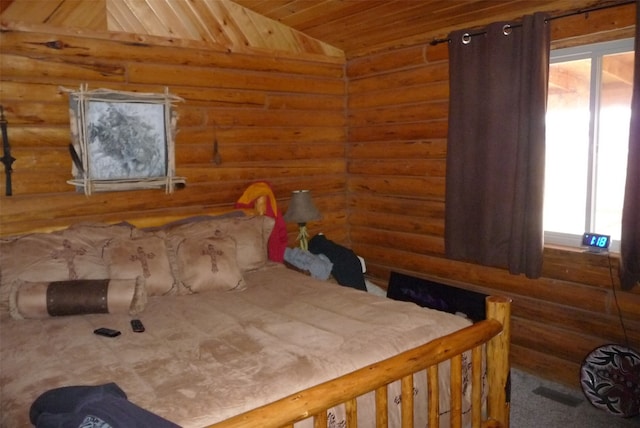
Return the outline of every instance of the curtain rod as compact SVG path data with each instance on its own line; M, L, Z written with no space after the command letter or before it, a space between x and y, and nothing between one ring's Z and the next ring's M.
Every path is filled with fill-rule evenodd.
M555 16L548 18L546 22L552 21L553 20L567 17L601 10L631 4L636 2L636 0L627 0L622 2L582 9L572 12L561 15ZM442 39L435 39L430 42L430 45L434 46L440 44L440 43L451 42L451 38L444 38ZM486 34L486 31L481 30L475 33L467 33L464 35L468 38L480 35ZM516 28L522 26L522 24L516 24L510 25L508 24L504 27L509 28Z

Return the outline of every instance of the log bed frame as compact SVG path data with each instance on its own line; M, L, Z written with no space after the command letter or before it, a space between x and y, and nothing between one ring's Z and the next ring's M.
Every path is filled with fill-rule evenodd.
M282 399L209 426L209 428L245 428L249 427L272 428L293 428L295 422L313 417L313 428L327 428L327 410L339 404L345 404L347 428L354 428L358 425L356 398L366 393L375 391L376 415L376 428L388 428L387 401L387 386L394 381L401 380L401 416L402 428L413 428L414 399L413 392L413 374L422 371L426 372L428 392L429 427L439 427L439 403L438 364L449 359L451 370L450 427L462 427L462 354L470 350L472 371L471 378L471 427L476 428L509 428L510 328L511 299L500 296L487 296L486 301L486 319L453 333L436 339L387 359L293 394ZM172 221L185 218L185 214L148 216L141 213L141 218L128 218L128 222L138 227L158 226ZM68 226L63 219L62 223L39 227L27 227L30 232L51 232ZM255 203L256 210L244 209L245 214L264 214L265 200L260 200ZM233 209L203 209L191 215L211 214L217 216ZM483 360L486 361L486 381L487 391L483 395ZM107 218L99 218L94 221L117 222ZM4 230L2 235L10 235L12 231Z
M509 427L509 399L508 395L509 371L510 313L511 299L499 296L488 296L486 300L487 318L464 329L439 338L398 355L294 394L277 401L210 426L212 428L260 427L264 428L291 427L296 422L313 416L315 428L327 426L327 409L339 404L345 403L348 428L357 427L356 397L375 390L377 428L388 427L387 402L387 385L396 380L401 380L401 419L403 428L413 427L413 374L426 369L429 403L429 427L439 427L438 390L438 363L451 360L451 427L462 427L462 352L471 351L472 373L472 428ZM486 412L483 417L482 388L482 368L483 353L486 359L487 381L488 386Z

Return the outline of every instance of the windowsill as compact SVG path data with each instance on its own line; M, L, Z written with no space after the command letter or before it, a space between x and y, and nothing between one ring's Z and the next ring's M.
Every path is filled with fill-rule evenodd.
M606 255L613 258L620 258L620 253L611 250L602 252L589 251L581 247L566 246L558 244L545 243L544 246L545 249L548 248L550 249L564 251L577 254L579 253L583 253L591 255Z
M587 247L582 245L583 239L582 235L545 231L544 234L544 246L559 249L575 252L588 252ZM601 254L619 254L620 250L620 240L611 240L608 251ZM591 253L596 253L595 251Z

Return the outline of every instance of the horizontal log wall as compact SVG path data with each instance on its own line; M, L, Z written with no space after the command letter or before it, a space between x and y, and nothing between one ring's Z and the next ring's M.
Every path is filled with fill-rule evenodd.
M349 61L347 65L349 142L348 151L348 192L350 235L353 249L366 259L369 278L385 287L391 270L426 278L435 278L456 286L488 294L502 294L513 298L512 359L515 365L557 381L578 387L579 367L584 357L595 347L608 343L624 343L623 319L630 344L640 349L640 291L637 286L632 292L621 292L617 278L618 259L614 256L587 254L560 248L545 247L542 278L536 280L510 275L507 271L448 260L444 256L445 162L446 157L448 105L448 52L446 44L434 46L420 45ZM552 33L554 47L632 36L635 10L632 5L584 15L553 20Z
M314 55L272 55L268 53L242 54L223 51L202 43L112 33L108 35L74 33L66 30L5 24L0 36L1 60L0 101L4 108L13 158L13 196L5 197L5 179L0 180L0 226L4 235L31 229L83 220L119 220L145 215L150 211L167 214L198 213L210 208L232 206L248 185L257 180L269 180L279 201L278 207L285 212L291 191L302 188L311 190L317 205L324 215L323 221L309 224L311 234L321 230L341 243L347 239L346 217L345 100L344 60ZM165 87L185 101L175 104L179 119L175 148L177 175L187 177L187 187L168 195L162 190L152 190L100 193L86 197L65 182L71 177L68 95L60 87L77 90L82 83L88 84L89 89L105 88L141 92L163 92ZM213 161L213 140L218 139L222 164L216 165ZM289 225L291 242L295 240L297 225Z
M603 343L624 341L617 307L634 346L640 345L640 291L620 292L616 279L617 259L546 247L543 278L534 281L499 270L446 260L443 255L445 169L448 97L448 69L446 45L410 47L350 61L346 77L342 61L322 57L232 53L195 43L149 37L87 34L5 25L0 36L0 103L4 105L14 157L13 196L5 197L4 180L0 179L0 233L5 234L82 220L117 220L146 215L196 213L212 208L230 206L253 180L271 181L281 209L286 210L291 190L309 188L325 218L309 225L311 234L322 230L338 242L352 242L352 247L366 259L371 279L384 286L392 269L423 277L435 276L470 290L513 296L513 361L520 366L565 383L575 384L579 363L589 350ZM75 88L81 85L158 93L166 87L186 101L177 104L179 132L176 143L177 174L187 178L187 187L167 196L160 190L103 193L85 197L65 182L70 178L68 97L58 87ZM610 37L630 36L631 32L610 31L619 27L628 29L634 13L631 6L554 21L552 31L556 46L601 40L603 34ZM222 165L213 164L213 138L219 141ZM295 239L295 225L289 225L291 242Z

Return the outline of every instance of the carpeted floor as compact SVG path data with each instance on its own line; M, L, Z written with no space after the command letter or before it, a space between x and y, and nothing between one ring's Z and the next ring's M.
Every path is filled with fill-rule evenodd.
M594 407L586 398L581 389L573 389L538 378L518 369L512 369L511 414L511 428L625 428L629 427L640 428L640 416L629 418L616 417Z

